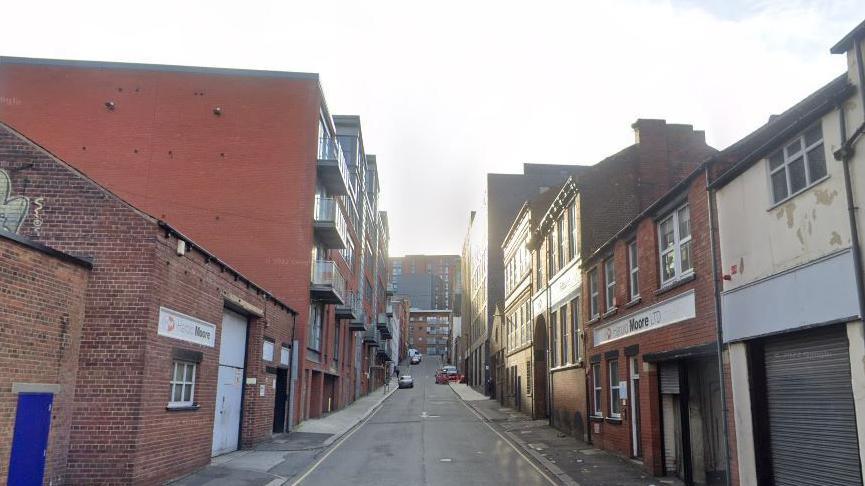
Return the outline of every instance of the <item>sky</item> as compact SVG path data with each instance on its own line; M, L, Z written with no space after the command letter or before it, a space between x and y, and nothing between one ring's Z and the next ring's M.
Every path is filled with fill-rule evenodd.
M846 70L844 57L828 53L831 46L865 18L863 0L774 0L472 1L238 1L58 2L30 0L3 4L0 55L313 72L319 73L331 113L360 115L367 152L376 154L380 173L382 209L388 211L391 235L390 255L460 253L470 211L480 206L486 173L520 173L524 163L592 164L634 142L631 125L637 118L661 118L705 130L708 143L721 150Z

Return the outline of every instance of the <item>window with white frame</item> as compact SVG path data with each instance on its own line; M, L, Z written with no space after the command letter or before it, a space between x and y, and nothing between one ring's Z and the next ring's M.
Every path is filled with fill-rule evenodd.
M590 308L590 314L591 318L595 318L599 316L599 300L598 277L598 268L596 267L589 271L589 284L590 300L589 304Z
M614 359L608 362L609 381L610 393L610 404L609 409L611 418L621 418L621 408L618 365L618 360Z
M196 363L187 361L175 360L173 364L172 374L170 382L170 394L169 407L186 407L194 405L194 393L196 369Z
M560 334L561 338L560 343L560 354L561 358L560 360L561 366L572 362L568 351L568 347L570 342L569 337L570 336L567 315L567 306L561 306L559 313L559 318Z
M630 297L632 301L639 297L639 272L638 253L637 242L634 241L628 244L629 279L630 277Z
M660 261L661 267L661 285L666 284L691 273L693 269L693 264L691 256L691 235L689 206L687 204L675 210L658 224Z
M526 395L532 395L533 379L532 361L526 361L526 381L525 379L526 387Z
M275 348L275 343L267 338L265 338L263 342L262 359L265 361L273 361Z
M310 306L310 313L309 320L310 324L309 329L308 344L308 348L317 351L321 351L321 337L323 321L323 306L318 304L314 304Z
M558 358L558 351L557 347L558 339L557 337L558 333L557 316L557 312L552 312L550 315L551 322L550 329L550 353L551 367L555 367L559 365Z
M578 243L575 202L568 207L568 227L570 231L569 260L573 260L575 256L579 254Z
M615 297L615 288L616 284L615 279L615 274L614 259L611 257L604 262L605 292L605 297L606 311L612 309L616 306Z
M797 194L827 176L827 172L821 124L819 123L808 129L776 152L769 156L770 181L772 190L773 203L778 203Z
M565 217L563 214L558 221L556 230L557 240L557 256L558 258L556 267L557 271L564 267L564 263L570 259L567 256L567 236L565 233Z
M581 359L580 340L580 315L579 296L571 301L570 308L572 341L571 346L571 356L572 362L576 363Z
M603 415L601 407L602 395L602 379L600 369L600 364L592 364L592 368L593 398L593 408L592 412L594 416L601 416Z

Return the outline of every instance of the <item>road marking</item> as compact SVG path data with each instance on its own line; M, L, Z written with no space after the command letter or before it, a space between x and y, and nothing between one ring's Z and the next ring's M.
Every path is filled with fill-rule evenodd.
M485 425L506 443L552 485L558 486L559 483L555 481L542 470L510 441L489 424L481 415L472 408L466 404L464 400L460 402Z
M323 462L348 439L359 430L370 420L376 415L378 411L382 409L386 400L384 400L374 412L361 422L350 432L333 445L331 447L326 453L307 470L304 474L291 484L293 486L297 486L302 482Z

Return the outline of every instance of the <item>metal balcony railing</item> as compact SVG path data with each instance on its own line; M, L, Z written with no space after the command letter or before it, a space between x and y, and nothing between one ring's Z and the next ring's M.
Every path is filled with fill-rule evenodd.
M346 287L345 281L334 261L327 260L315 260L312 265L311 286L313 298L328 303L341 304L345 303Z
M346 247L347 233L347 224L343 215L335 199L331 198L316 196L314 206L314 227L319 238L329 249L342 249Z
M317 159L318 159L319 174L326 187L328 187L331 192L342 195L347 193L348 187L348 170L344 154L337 139L328 137L319 139Z

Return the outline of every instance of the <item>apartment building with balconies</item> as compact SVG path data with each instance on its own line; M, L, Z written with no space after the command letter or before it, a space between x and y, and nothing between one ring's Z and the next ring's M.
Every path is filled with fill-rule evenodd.
M23 106L0 105L0 120L13 127L113 192L203 244L299 313L291 335L277 344L295 358L291 367L281 364L273 368L283 379L288 418L284 431L300 421L342 406L369 391L359 324L376 313L364 313L364 303L376 297L364 290L362 275L377 264L364 261L367 240L379 247L377 170L366 161L358 117L340 117L355 126L336 125L325 100L317 74L175 66L38 59L0 58L0 81L5 93L28 102Z

